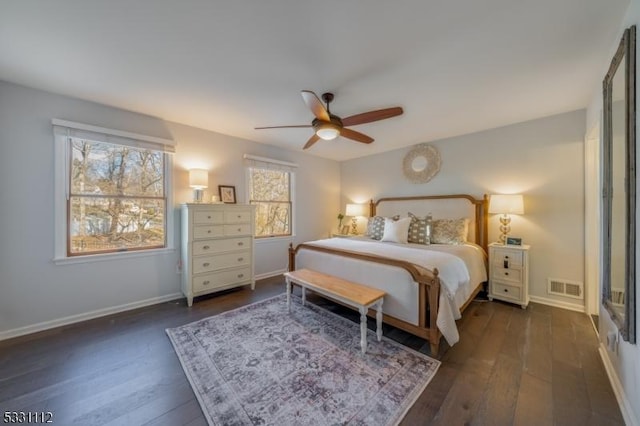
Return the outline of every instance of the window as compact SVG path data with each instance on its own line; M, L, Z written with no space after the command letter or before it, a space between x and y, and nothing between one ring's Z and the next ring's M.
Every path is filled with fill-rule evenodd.
M131 138L131 133L124 137L108 133L103 129L82 125L77 127L91 127L92 131L59 125L61 120L54 120L58 156L64 156L64 165L56 175L57 181L64 180L65 197L64 216L65 223L64 254L58 245L63 245L56 240L57 257L66 257L167 248L170 211L168 180L170 158L165 145ZM55 186L59 191L59 181ZM57 225L62 223L56 219Z
M245 155L248 172L248 185L249 203L256 206L255 221L255 234L256 238L265 237L291 236L293 232L292 220L293 216L293 195L294 164L252 156Z

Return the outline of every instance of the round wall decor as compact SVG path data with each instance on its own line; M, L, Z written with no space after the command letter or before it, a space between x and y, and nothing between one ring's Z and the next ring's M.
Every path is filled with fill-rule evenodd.
M403 161L403 173L408 180L414 183L425 183L429 181L439 172L441 164L440 154L434 146L425 143L417 145L406 154Z

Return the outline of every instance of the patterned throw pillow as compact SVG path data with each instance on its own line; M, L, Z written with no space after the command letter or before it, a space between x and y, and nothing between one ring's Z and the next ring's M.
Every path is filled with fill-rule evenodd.
M431 216L429 215L424 218L420 218L408 211L408 214L411 219L411 223L408 232L408 242L428 245L430 244L431 224Z
M367 225L367 236L373 239L377 240L381 240L384 234L385 221L385 217L379 216L375 216L370 218ZM397 221L399 219L399 215L395 215L392 219Z
M434 244L458 244L456 245L464 244L467 240L469 218L461 218L459 219L440 219L432 221L431 238L431 243Z

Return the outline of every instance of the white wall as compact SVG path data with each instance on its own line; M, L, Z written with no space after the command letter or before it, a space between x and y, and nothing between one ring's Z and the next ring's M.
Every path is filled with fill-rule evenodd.
M176 186L176 203L189 202L192 198L192 191L188 187L188 170L192 168L204 168L209 170L209 186L204 195L205 200L218 193L218 185L232 185L236 187L236 199L243 203L247 201L245 171L243 164L243 154L249 154L291 162L298 164L295 179L295 201L296 207L294 221L295 243L327 237L332 219L339 209L340 172L339 163L302 153L283 149L187 126L175 123L167 123L170 133L178 145L174 163ZM291 239L284 238L256 239L256 275L264 276L283 271L287 268L287 247Z
M23 87L0 81L0 250L0 339L122 308L169 298L179 294L179 276L175 271L179 252L143 257L77 264L53 265L52 260L54 247L53 208L53 137L51 119L56 118L176 140L178 145L174 158L175 204L190 200L192 195L188 185L187 168L201 166L211 169L210 184L217 189L218 184L236 185L238 201L244 201L244 175L242 154L248 153L291 161L299 164L296 192L298 204L295 219L298 241L326 236L330 222L339 207L339 166L337 162L163 121L159 119L106 106ZM286 240L257 245L257 274L264 274L283 269L286 265ZM176 240L179 235L176 225Z
M530 256L531 271L530 280L530 295L557 303L583 306L583 301L546 294L547 277L584 282L584 230L583 143L585 123L585 111L581 110L459 137L431 142L440 152L442 163L440 172L427 184L413 184L405 179L402 172L402 159L411 148L397 150L341 163L342 204L354 201L358 202L393 195L420 195L466 193L479 197L486 193L522 193L525 197L525 215L512 217L511 235L522 237L524 243L532 245ZM499 234L498 215L491 215L489 223L489 241L496 241Z
M601 344L601 350L604 356L605 364L613 378L614 389L622 401L623 413L628 424L633 425L640 425L640 344L630 344L621 340L616 351L607 350L607 337L609 333L617 333L617 328L604 308L600 305L599 326ZM640 0L632 0L624 19L620 26L616 37L610 48L610 58L612 58L617 48L624 29L632 25L640 26ZM587 125L586 129L590 129L598 123L602 116L602 86L599 84L593 88L593 97L587 112ZM639 106L640 92L636 96L636 129L640 128ZM636 331L640 322L640 298L636 297ZM640 81L640 61L636 60L636 82ZM636 250L636 270L640 272L640 250ZM608 70L610 64L605 62L602 66L601 74L603 78ZM636 163L640 165L640 150L636 150ZM636 211L636 221L640 224L640 209ZM640 242L640 236L637 232L636 239ZM637 177L640 184L640 173ZM638 279L634 285L638 286Z

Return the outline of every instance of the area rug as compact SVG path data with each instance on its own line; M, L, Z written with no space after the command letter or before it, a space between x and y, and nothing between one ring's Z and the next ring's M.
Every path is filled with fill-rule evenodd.
M303 308L298 297L292 297L291 313L287 313L286 298L284 294L176 328L166 330L209 424L216 425L393 425L400 421L436 373L440 362L385 338L379 343L373 330L369 330L367 354L362 355L360 349L360 329L358 324L308 302Z

